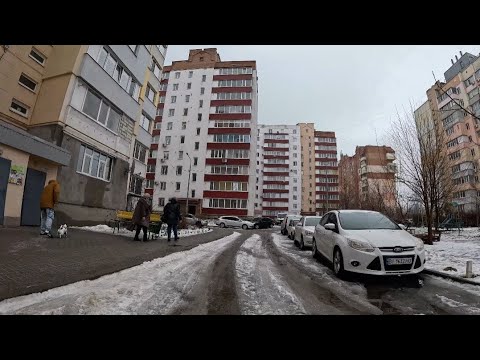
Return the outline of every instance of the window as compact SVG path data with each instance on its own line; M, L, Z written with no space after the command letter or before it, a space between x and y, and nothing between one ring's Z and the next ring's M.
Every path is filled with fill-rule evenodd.
M183 111L183 116L187 116L188 114L188 108L184 108Z
M152 137L152 143L154 144L158 144L159 140L159 135L156 135Z
M466 129L469 130L470 126L469 123L464 124L466 125Z
M112 162L111 158L84 145L81 145L77 165L77 172L84 174L107 181L109 181L110 177Z
M199 142L195 142L195 148L193 149L198 150L199 150Z
M185 97L186 102L190 102L190 95L186 95L186 99Z
M30 53L29 56L31 58L41 65L45 65L44 64L46 60L45 56L40 53L39 51L34 48L32 48Z
M182 130L185 129L186 129L187 122L186 124L186 122L182 122Z
M176 191L180 191L181 185L181 183L180 182L176 182Z
M171 103L176 103L176 98L178 97L174 96L171 96Z
M192 181L195 182L196 182L197 178L197 174L196 173L192 173Z
M205 82L206 80L206 75L202 75L202 82Z
M217 93L217 100L237 100L252 99L252 94L251 92L247 92L229 93L223 92L221 93Z
M295 158L297 158L297 153L294 153L293 156Z
M166 189L166 182L160 182L160 190L161 190L165 191Z
M250 121L248 120L216 120L214 124L214 127L225 128L229 128L227 127L234 128L250 128ZM280 154L272 154L275 155L282 155ZM257 137L257 140L259 140L259 137Z
M184 152L183 151L179 151L178 160L183 160L183 154Z
M194 198L195 198L195 190L191 190L191 197Z
M232 208L246 209L247 207L247 200L235 199L209 199L209 207L212 208ZM235 220L237 220L236 217Z
M171 142L171 136L166 136L165 139L165 144L169 145Z
M152 179L148 179L146 180L146 184L145 188L149 189L153 189L154 185L154 180Z
M199 100L199 107L202 108L203 106L203 100Z
M173 91L177 91L178 90L178 86L180 85L177 84L173 84Z
M185 143L185 136L182 135L180 138L180 143L183 144Z
M170 72L164 72L162 75L162 80L169 79L169 76Z
M189 71L188 76L188 78L192 78L193 75L193 71Z
M148 164L147 167L146 172L151 173L155 173L156 169L156 165L152 164Z
M157 108L156 113L157 116L163 116L163 108Z
M223 68L219 70L219 74L222 75L233 75L248 74L252 74L252 70L253 71L251 67L246 67L248 68Z
M192 165L197 166L198 164L198 157L194 157L194 164Z
M297 161L293 161L293 166L297 166Z
M163 103L161 104L165 103L165 96L160 96L159 99L159 103ZM163 109L157 109L157 115L158 115L162 116L163 114ZM158 110L162 111L161 112L161 114L158 114Z
M215 113L219 114L238 113L251 113L251 106L247 105L238 105L236 106L232 105L230 106L219 106L215 108Z
M179 79L180 77L180 72L175 72L175 79Z
M293 191L296 192L297 192L297 187L295 187L297 186L293 187Z
M158 150L150 150L149 153L149 158L157 158L158 152Z
M168 166L164 165L162 166L161 167L161 175L168 175Z
M252 80L219 80L218 83L218 87L251 87L252 85Z
M134 194L139 195L142 193L143 178L137 175L133 175L130 180L129 188L129 192Z
M119 112L114 109L101 98L89 89L88 88L84 101L84 103L81 111L106 127L115 132L117 131L118 125L122 116Z
M174 116L175 110L176 109L169 109L169 117L170 117Z
M135 139L134 151L134 155L133 153L134 158L138 160L143 163L145 162L146 157L147 147L143 145L139 142L136 140Z
M201 128L196 128L196 135L200 135Z
M165 198L159 198L158 201L158 206L161 207L165 206Z
M213 141L213 142L234 143L232 142L239 143L249 143L250 141L250 135L236 134L214 134Z
M202 115L200 112L198 115L198 121L201 121L202 119Z
M33 81L33 80L22 73L19 79L19 84L34 92L35 92L37 84L37 82Z
M173 126L173 122L168 122L167 125L167 130L172 130Z
M293 200L297 200L297 195L293 195Z
M468 78L468 79L464 81L465 87L469 88L468 87L475 84L474 76L473 75Z
M475 156L475 149L471 149L471 155L474 156Z
M204 62L202 61L204 61L204 57L200 57L200 61Z
M176 169L176 175L182 175L182 166L177 166Z
M25 117L27 117L29 107L14 99L13 98L10 108L10 110L16 113Z
M202 87L201 87L200 91L201 89L200 94L203 95L204 95L205 91L205 89L206 88Z
M187 83L187 89L191 89L191 83Z
M160 66L155 59L152 58L152 62L151 69L155 76L159 79L160 79L161 75L161 68ZM162 85L164 85L163 83Z
M449 135L453 134L455 130L454 131L454 126L451 127L447 129L446 130L446 134Z
M148 132L150 128L150 124L152 120L147 117L143 112L140 121L140 126ZM157 123L160 124L162 123Z
M154 102L155 97L156 93L154 89L152 88L150 84L147 84L146 95L147 98L152 102Z
M162 157L166 160L170 159L169 158L169 151L165 151L164 153L164 157Z

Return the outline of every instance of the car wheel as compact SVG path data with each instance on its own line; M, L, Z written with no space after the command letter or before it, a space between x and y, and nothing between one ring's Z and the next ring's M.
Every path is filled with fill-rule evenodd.
M303 236L302 234L301 239L299 245L299 249L302 250L306 249L305 248L303 237Z
M312 240L312 255L314 259L318 258L318 251L316 246L316 242L314 238Z
M335 248L333 258L333 269L336 276L340 278L344 278L345 272L343 264L343 257L340 249L339 248Z
M245 230L249 227L245 224L243 224L242 227L243 230Z
M224 228L225 227L225 223L221 222L223 223L220 223L219 226L220 228Z
M259 229L259 225L257 224L255 224L254 227L255 229Z

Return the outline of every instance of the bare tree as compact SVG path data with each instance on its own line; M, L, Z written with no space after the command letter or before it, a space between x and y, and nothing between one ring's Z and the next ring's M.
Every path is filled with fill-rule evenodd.
M340 162L338 170L339 172L339 178L341 181L339 190L340 196L340 205L339 203L341 209L356 209L360 208L358 196L359 186L357 179L358 175L357 174L358 169L354 166L354 162L350 160L346 157L343 161Z
M441 123L436 122L430 118L415 118L413 107L411 105L411 113L405 112L403 117L397 114L397 119L393 122L389 135L396 150L397 156L401 164L402 171L398 175L398 181L408 187L416 198L420 199L424 207L428 232L428 243L432 245L434 220L438 217L441 210L450 201L453 189L453 185L451 177L451 168L445 147L445 132Z

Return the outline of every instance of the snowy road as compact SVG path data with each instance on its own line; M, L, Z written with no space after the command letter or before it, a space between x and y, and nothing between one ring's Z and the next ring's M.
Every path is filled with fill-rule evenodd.
M343 281L336 278L329 267L312 257L310 251L300 251L291 241L274 230L239 231L222 239L203 244L184 252L177 252L126 270L91 281L83 281L40 293L10 299L0 302L0 314L376 314L480 314L480 288L472 285L461 285L431 276L423 275L425 286L419 290L401 282L361 280Z

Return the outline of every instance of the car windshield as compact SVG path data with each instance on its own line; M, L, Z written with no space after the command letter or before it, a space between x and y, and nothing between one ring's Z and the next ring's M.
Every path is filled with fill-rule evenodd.
M339 217L340 223L343 229L348 230L362 230L379 229L398 230L402 229L396 224L384 215L380 213L372 212L360 212L344 213L340 212Z
M313 217L311 218L306 218L304 226L317 226L321 219L320 217Z
M294 226L299 222L299 218L298 220L291 220L292 223L293 221L293 226Z

